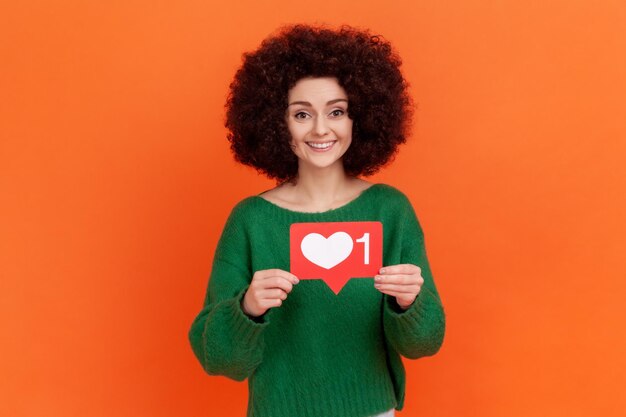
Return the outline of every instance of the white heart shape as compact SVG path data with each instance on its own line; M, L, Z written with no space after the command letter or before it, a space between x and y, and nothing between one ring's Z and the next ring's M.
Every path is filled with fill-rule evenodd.
M349 234L345 232L337 232L325 239L321 234L315 233L310 233L304 237L301 243L301 249L304 256L311 262L326 269L330 269L342 262L351 254L353 247L353 241Z

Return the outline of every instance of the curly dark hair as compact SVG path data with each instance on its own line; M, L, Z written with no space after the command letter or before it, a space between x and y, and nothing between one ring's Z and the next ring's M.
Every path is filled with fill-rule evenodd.
M236 160L254 168L279 182L296 179L298 171L298 160L290 146L291 139L285 118L289 90L301 79L307 77L335 77L348 96L348 115L353 121L351 145L343 156L343 163L346 174L354 176L373 174L392 159L400 143L404 143L409 132L413 113L412 101L408 93L408 84L400 72L401 60L388 41L378 35L346 25L334 30L321 26L297 24L280 27L276 35L265 38L257 50L243 54L243 64L234 76L226 103L226 127L229 131L227 136Z

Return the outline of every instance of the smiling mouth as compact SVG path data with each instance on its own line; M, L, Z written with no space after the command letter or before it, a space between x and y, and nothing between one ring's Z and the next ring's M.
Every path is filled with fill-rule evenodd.
M326 150L332 147L337 141L330 141L326 142L306 142L307 145L312 148L316 150Z

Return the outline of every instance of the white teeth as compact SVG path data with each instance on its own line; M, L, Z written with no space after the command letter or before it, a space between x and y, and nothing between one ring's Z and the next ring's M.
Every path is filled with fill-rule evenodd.
M330 147L334 142L317 143L311 142L307 142L308 145L314 148L319 149L326 149Z

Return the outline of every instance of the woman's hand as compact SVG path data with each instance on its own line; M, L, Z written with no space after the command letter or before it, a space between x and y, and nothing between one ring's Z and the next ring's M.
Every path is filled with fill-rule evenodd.
M299 281L297 277L286 271L278 269L269 269L267 270L260 270L255 272L249 287L242 301L241 305L243 310L248 316L257 317L261 316L270 308L280 306L292 289Z
M386 266L380 269L379 274L374 277L375 282L374 286L381 292L395 297L399 306L405 310L409 308L416 298L420 291L424 281L421 275L421 271L420 267L410 264L400 264L398 265Z

